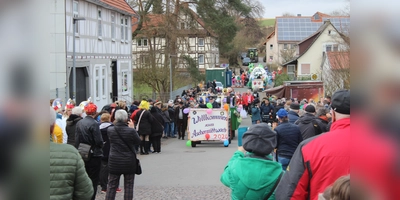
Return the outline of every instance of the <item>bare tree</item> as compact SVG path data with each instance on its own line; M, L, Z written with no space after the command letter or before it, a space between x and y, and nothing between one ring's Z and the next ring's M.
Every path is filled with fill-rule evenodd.
M281 64L283 64L292 60L296 58L296 49L294 48L288 48L290 49L286 49L280 50L280 54L282 59Z

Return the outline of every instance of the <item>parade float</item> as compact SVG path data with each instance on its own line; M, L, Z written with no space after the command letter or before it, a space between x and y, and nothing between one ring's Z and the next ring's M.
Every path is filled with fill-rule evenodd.
M249 66L249 80L247 84L247 86L248 88L254 90L252 91L264 90L268 83L272 82L272 78L265 69L263 65L262 64L258 64L256 67L252 62Z

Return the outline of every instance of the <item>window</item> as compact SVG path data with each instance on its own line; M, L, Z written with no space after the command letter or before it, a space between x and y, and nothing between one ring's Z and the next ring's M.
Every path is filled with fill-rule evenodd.
M301 74L310 74L310 64L301 64Z
M270 44L270 50L273 50L273 44Z
M288 46L288 44L284 44L284 48L282 49L287 50Z
M106 95L106 71L105 67L103 67L102 72L102 96L105 97Z
M102 13L100 9L98 11L98 36L100 40L102 37Z
M128 42L128 20L129 19L125 18L125 42Z
M95 89L96 87L95 91L95 95L97 99L99 96L99 87L100 89L99 82L99 69L96 69L95 72Z
M125 41L124 40L124 22L123 15L121 15L121 27L120 25L121 29L120 31L121 33L121 42Z
M328 35L331 35L332 31L333 30L328 30Z
M319 20L320 18L321 17L317 14L315 14L314 17L315 20Z
M203 65L204 63L204 54L199 54L198 57L198 63L199 65Z
M198 38L198 46L204 46L204 38Z
M73 17L75 18L79 17L79 7L78 7L79 5L77 1L73 1ZM77 21L79 20L75 21L75 33L78 34L79 34L79 21Z
M339 51L338 44L328 44L325 46L325 50L326 52L335 51Z
M273 60L273 56L270 56L269 59L270 62L274 61Z
M111 13L111 37L113 40L114 41L116 33L115 26L115 13Z
M180 23L180 27L181 29L185 29L185 23L181 22L183 23Z
M145 38L139 38L141 39L137 39L137 46L147 46L148 44L148 40Z
M287 68L287 72L288 76L292 78L293 80L295 76L295 65L288 65Z
M128 74L125 70L125 72L122 72L122 92L127 92L128 90Z

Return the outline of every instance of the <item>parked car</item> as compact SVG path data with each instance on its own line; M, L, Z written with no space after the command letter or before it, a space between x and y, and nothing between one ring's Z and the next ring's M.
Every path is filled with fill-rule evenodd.
M251 60L249 57L245 57L242 62L243 66L248 66L250 64Z
M245 52L243 52L239 55L241 56L241 60L243 60L246 56L247 58L247 53Z
M222 83L220 82L216 82L216 89L219 93L220 92L222 91L224 87Z

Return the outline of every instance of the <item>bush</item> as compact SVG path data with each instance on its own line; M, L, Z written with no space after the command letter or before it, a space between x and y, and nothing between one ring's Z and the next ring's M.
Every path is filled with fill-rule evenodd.
M275 81L274 80L275 84L274 87L280 86L283 85L284 81L289 81L291 80L289 76L287 75L289 74L283 73L281 74L276 74Z

